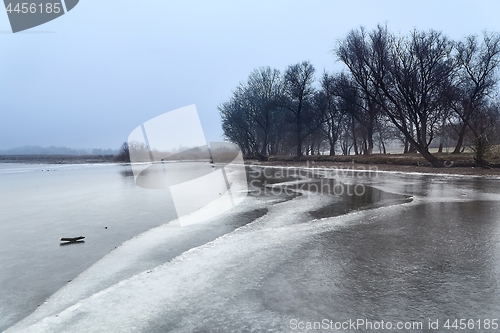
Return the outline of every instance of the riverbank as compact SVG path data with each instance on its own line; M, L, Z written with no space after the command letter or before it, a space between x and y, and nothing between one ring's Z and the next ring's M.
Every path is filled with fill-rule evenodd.
M298 159L293 156L270 156L266 162L250 157L245 157L245 164L254 165L291 167L328 168L369 170L374 169L381 171L409 173L453 174L458 175L485 176L500 176L500 160L492 159L490 168L476 166L474 161L473 154L465 153L460 155L442 154L437 156L444 159L446 167L440 168L432 168L427 161L418 154L377 154L369 156L328 156L322 155L304 156ZM50 164L87 164L110 163L127 163L122 161L115 161L116 155L0 155L0 163Z
M364 171L365 170L387 172L410 173L437 174L463 175L474 176L500 176L500 168L492 168L490 169L478 167L460 167L438 168L434 168L426 166L399 165L381 164L342 163L336 162L314 162L307 161L285 162L272 162L248 161L249 164L254 165L281 167L310 168L335 169L343 169Z
M418 154L377 154L369 156L328 156L322 155L308 156L304 156L298 159L292 156L270 156L267 161L261 161L252 157L245 158L245 163L257 165L281 167L314 168L322 168L326 169L333 168L340 169L365 170L374 170L386 172L413 173L446 174L457 175L484 176L500 176L500 165L497 160L493 159L489 168L476 166L474 161L473 154L461 154L457 155L447 154L440 154L439 157L446 161L445 167L439 168L434 168L422 157Z

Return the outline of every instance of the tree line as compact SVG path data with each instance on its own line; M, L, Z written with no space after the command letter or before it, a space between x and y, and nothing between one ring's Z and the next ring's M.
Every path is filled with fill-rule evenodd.
M345 64L346 70L338 73L324 73L316 80L314 66L308 61L288 66L284 72L268 67L257 68L233 92L229 100L219 105L224 135L230 141L239 145L245 154L261 156L270 155L296 155L328 153L333 156L338 152L345 154L372 154L375 148L385 154L387 143L398 139L404 146L404 152L418 152L434 166L442 166L444 161L429 151L431 147L439 147L439 152L446 146L454 146L453 153L459 154L467 146L473 148L477 164L486 164L485 155L493 146L499 143L500 105L497 88L499 79L497 71L500 63L500 36L496 33L485 32L480 36L470 35L456 42L440 32L412 30L408 35L397 35L388 31L387 26L379 26L369 32L363 28L354 29L338 42L333 50L338 60Z

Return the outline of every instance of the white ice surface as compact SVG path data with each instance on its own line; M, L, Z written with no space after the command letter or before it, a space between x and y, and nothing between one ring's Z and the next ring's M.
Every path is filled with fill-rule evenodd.
M204 245L192 249L162 265L133 274L157 247L179 237L184 237L188 229L178 227L173 223L153 229L125 243L81 275L52 297L32 315L11 328L6 332L121 332L158 331L191 332L202 323L209 322L214 331L236 331L251 324L254 331L276 327L276 332L290 319L265 309L252 295L259 287L260 282L304 244L311 241L321 233L355 223L368 223L372 220L419 203L418 200L410 203L356 212L336 217L312 220L305 211L319 208L329 203L325 196L312 195L298 197L292 200L272 205L266 215L249 224ZM404 183L395 183L379 187L404 192ZM456 195L455 200L465 201L476 195L466 198ZM439 190L439 184L429 190ZM258 205L257 201L246 204Z
M282 318L274 318L275 314L260 312L258 304L251 304L246 310L232 314L226 305L232 298L259 287L259 281L303 242L317 233L333 227L339 223L345 223L348 219L333 219L319 224L303 223L291 227L290 222L297 222L300 215L300 206L295 200L276 205L272 213L262 218L258 222L241 228L212 242L186 252L172 261L148 271L140 273L94 293L84 298L71 292L61 291L53 297L33 315L6 332L128 332L147 331L149 326L157 320L176 323L179 332L189 332L208 317L219 318L221 327L231 322L227 317L236 316L235 320L242 322L267 323L274 321L283 323ZM143 253L149 245L135 242L122 247L121 255L132 255L138 252ZM92 267L95 272L106 273L117 268L107 266L110 262L109 257ZM73 282L85 290L88 283L95 284L90 275ZM133 265L134 258L127 257L117 261ZM156 240L155 236L150 234L148 239ZM80 300L76 302L67 302L76 298Z
M320 195L301 196L293 200L273 205L269 208L269 213L255 222L205 245L188 251L171 261L152 269L148 264L148 258L154 254L157 248L174 241L187 240L205 227L209 228L226 222L223 218L210 220L192 227L183 228L175 221L148 231L128 241L91 267L55 294L35 312L13 327L7 332L100 331L133 331L149 321L147 319L154 315L159 315L160 303L175 300L181 302L191 294L194 302L196 293L209 287L223 271L229 268L227 284L234 283L234 286L221 287L224 292L214 285L213 293L220 294L212 300L214 301L223 294L236 292L237 287L245 284L247 279L251 280L255 278L251 262L255 262L257 272L272 267L271 263L262 269L259 257L253 257L254 250L267 252L266 248L277 248L282 243L288 243L294 241L292 235L301 236L300 227L294 228L290 235L289 226L309 220L304 211L324 206L332 201ZM249 197L243 204L236 207L242 211L263 207L264 203L257 198ZM244 277L237 277L238 270L249 271ZM146 296L144 287L155 295ZM80 319L85 321L85 327L77 324ZM136 297L143 301L128 301ZM112 315L110 307L118 311ZM119 302L115 297L126 297ZM235 265L240 268L232 272ZM108 319L97 319L102 315ZM124 296L128 291L130 296ZM130 318L126 320L120 316Z

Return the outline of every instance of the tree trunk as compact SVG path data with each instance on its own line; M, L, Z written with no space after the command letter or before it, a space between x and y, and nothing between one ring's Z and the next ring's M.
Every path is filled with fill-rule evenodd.
M454 151L453 150L452 154L459 154L463 145L464 138L466 130L466 125L463 125L460 131L459 132L459 136Z
M370 125L367 130L368 148L366 152L366 155L372 155L374 146L373 139L373 125Z
M366 155L370 155L369 152L368 143L367 145L367 141L365 138L363 141L363 154Z
M438 160L436 157L426 150L423 149L420 153L428 162L430 162L433 167L443 167L443 161Z
M335 156L335 148L334 144L330 144L330 150L329 155L331 156Z
M302 141L299 133L297 140L297 147L296 156L298 157L302 156Z
M408 148L408 153L414 153L418 151L417 147L411 142L410 141L409 150Z

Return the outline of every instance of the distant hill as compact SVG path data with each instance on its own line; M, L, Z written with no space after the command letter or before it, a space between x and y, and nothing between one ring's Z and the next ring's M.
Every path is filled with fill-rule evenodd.
M0 155L118 155L118 149L74 149L66 147L60 147L52 146L48 147L34 146L25 146L4 150L0 150Z

